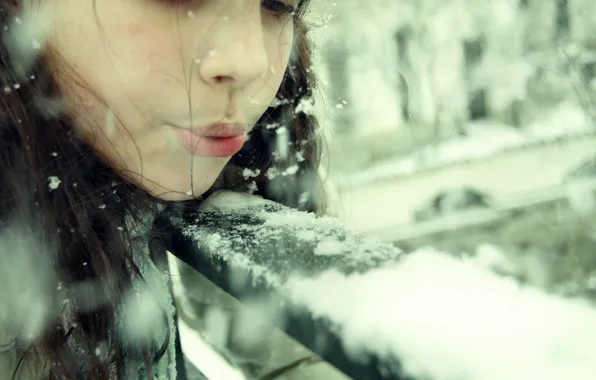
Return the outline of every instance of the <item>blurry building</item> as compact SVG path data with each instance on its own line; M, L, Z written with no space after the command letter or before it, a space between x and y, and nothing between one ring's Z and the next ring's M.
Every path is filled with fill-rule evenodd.
M318 36L324 84L326 109L338 134L354 134L364 136L397 129L422 129L441 137L465 133L467 122L482 119L493 119L512 126L520 127L536 119L546 107L553 107L566 100L574 100L589 110L592 98L590 83L596 74L596 0L344 0L337 3L321 1L319 11L333 16Z

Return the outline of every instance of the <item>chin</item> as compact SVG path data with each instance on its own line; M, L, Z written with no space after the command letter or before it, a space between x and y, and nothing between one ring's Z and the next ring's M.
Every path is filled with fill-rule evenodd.
M197 194L196 192L193 194L188 195L183 193L174 192L162 193L152 193L153 196L162 200L167 201L182 201L194 199L200 197L201 194Z
M189 181L188 174L183 178L174 178L171 176L160 181L157 177L154 181L149 178L136 178L131 181L137 186L143 189L156 198L168 201L177 201L188 200L198 198L210 189L218 176L195 176L193 182Z
M211 188L224 168L227 160L223 160L220 162L212 162L207 165L197 165L192 168L192 175L190 174L191 168L180 165L172 165L169 167L178 167L178 170L165 170L161 168L157 171L149 172L145 177L141 178L137 177L135 183L146 190L155 197L167 201L177 201L188 200L198 198Z
M161 187L153 189L147 189L152 195L160 199L167 201L178 201L194 199L198 198L210 189L214 181L206 181L202 180L200 184L195 183L193 187L180 185L181 186L171 186L168 188Z

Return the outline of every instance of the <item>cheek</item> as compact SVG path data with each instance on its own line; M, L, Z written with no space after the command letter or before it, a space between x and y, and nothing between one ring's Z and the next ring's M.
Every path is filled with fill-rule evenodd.
M292 26L287 26L282 31L271 36L269 53L271 66L278 71L280 70L285 71L285 69L288 64L293 46L293 42L294 34Z
M136 117L140 114L147 115L155 106L156 100L165 89L173 87L171 83L176 81L171 76L165 75L166 69L164 60L159 58L160 54L149 42L137 39L137 44L121 44L117 53L106 56L89 57L89 61L79 71L80 76L84 78L91 90L103 101L117 112L119 117L125 120Z

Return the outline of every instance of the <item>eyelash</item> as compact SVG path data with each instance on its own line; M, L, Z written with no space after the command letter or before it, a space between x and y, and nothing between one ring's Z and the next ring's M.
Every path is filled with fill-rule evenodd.
M288 4L281 0L262 0L261 5L270 13L274 16L280 18L291 15L295 15L298 7ZM170 6L180 6L185 4L190 3L190 0L159 0L163 3Z
M296 11L296 7L285 3L279 0L262 0L262 6L267 9L273 15L280 18L290 15L294 15Z

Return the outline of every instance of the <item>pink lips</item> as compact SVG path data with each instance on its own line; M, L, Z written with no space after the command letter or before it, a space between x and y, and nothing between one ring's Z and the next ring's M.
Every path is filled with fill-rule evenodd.
M247 137L246 130L242 126L225 124L217 124L205 129L195 130L177 127L173 127L176 135L185 149L195 156L202 157L230 157L237 153L241 149L245 142Z

